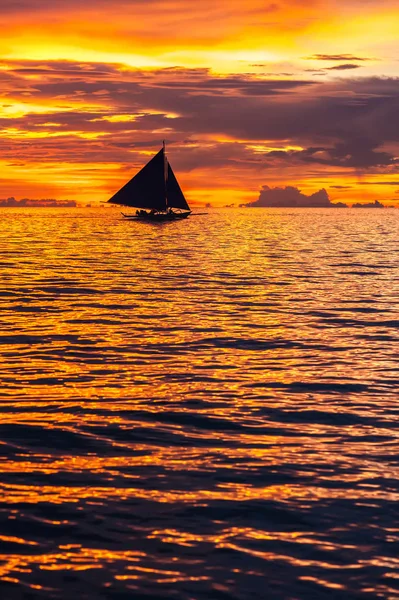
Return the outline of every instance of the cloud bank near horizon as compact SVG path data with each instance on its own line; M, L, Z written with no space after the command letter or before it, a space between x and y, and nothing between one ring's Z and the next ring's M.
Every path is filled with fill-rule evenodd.
M332 202L327 192L324 188L312 194L308 195L301 192L299 188L292 186L270 188L265 184L260 191L259 197L256 201L240 205L247 207L273 207L278 208L287 207L292 208L296 207L305 208L349 208L349 205L341 202ZM352 203L351 208L385 208L389 207L376 200L374 202L364 203Z
M246 204L247 207L321 207L325 208L338 207L348 207L343 203L332 203L326 190L322 189L312 194L308 195L304 194L297 187L291 186L271 188L265 184L261 190L258 199L254 202Z
M36 199L24 198L19 200L14 197L10 197L6 199L0 199L0 207L18 208L29 207L31 208L36 207L77 207L77 202L73 200L46 199Z

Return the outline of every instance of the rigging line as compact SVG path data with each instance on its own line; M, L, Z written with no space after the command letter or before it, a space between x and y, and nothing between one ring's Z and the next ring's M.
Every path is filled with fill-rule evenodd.
M166 154L165 141L164 139L163 141L163 147L164 167L164 181L165 197L165 201L166 209L168 206L167 183L168 181L168 163Z

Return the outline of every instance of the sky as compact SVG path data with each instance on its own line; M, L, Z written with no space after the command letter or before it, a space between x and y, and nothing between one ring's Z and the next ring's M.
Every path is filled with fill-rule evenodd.
M80 0L0 0L0 18L3 25L0 46L0 197L73 199L82 202L104 202L158 151L165 138L168 157L191 204L227 205L256 201L262 188L293 186L310 195L324 188L333 202L371 202L378 200L387 205L399 205L399 96L397 26L399 14L398 0L277 0L273 2L254 0Z

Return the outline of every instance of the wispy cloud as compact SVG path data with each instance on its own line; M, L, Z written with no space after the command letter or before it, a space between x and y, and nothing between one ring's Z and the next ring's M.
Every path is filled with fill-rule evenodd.
M306 60L310 60L333 61L340 61L338 62L347 61L365 61L376 60L369 57L361 57L351 54L314 54L314 55L306 57Z
M355 69L360 68L360 65L345 63L346 64L338 65L326 68L325 70L341 71Z

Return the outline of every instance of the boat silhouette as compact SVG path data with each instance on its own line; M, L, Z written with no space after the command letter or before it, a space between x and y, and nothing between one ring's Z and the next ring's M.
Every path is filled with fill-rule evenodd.
M108 200L108 203L137 208L135 214L122 214L125 218L138 220L163 222L186 218L192 213L166 155L164 141L161 150L129 181Z

